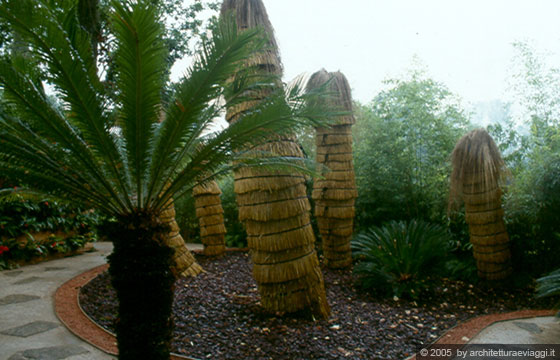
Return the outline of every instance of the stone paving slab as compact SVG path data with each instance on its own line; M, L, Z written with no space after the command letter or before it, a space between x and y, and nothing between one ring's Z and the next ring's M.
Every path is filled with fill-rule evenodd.
M45 321L36 321L24 325L6 330L0 331L1 334L12 336L25 337L38 334L52 329L61 326L57 323Z
M96 243L94 247L98 251L77 256L63 258L22 267L16 270L0 271L0 360L107 360L115 358L86 343L74 335L60 323L54 312L53 300L56 289L66 281L89 269L106 263L106 257L112 250L112 245L108 243Z
M35 295L19 294L12 294L6 296L2 298L0 298L0 305L7 305L21 303L28 302L34 300L40 299L40 297Z
M66 359L74 355L86 354L90 352L89 351L79 346L73 345L60 345L62 346L57 346L24 350L17 353L11 356L8 360L57 360Z
M17 285L19 285L26 284L38 281L42 279L41 277L35 276L31 276L17 281L12 284Z

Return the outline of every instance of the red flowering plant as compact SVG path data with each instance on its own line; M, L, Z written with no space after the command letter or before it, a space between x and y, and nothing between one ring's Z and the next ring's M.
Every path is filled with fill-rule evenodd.
M5 259L4 253L10 252L8 251L10 250L7 246L3 245L0 245L0 270L7 268L7 262Z

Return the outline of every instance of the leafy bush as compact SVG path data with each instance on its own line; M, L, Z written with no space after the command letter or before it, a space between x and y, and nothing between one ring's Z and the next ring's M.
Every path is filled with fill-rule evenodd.
M13 263L21 260L26 261L35 257L46 256L50 254L71 252L81 247L87 242L96 240L96 227L100 220L97 213L49 201L33 201L21 199L13 201L0 203L0 247L5 250L0 254L0 269L10 267ZM38 237L37 234L42 232L51 233L48 237Z
M352 243L354 256L358 261L353 270L358 277L358 281L364 288L375 288L382 291L392 291L395 296L408 295L414 297L418 296L420 290L428 286L426 279L436 271L439 264L444 260L449 248L449 237L445 229L438 225L419 220L413 220L409 222L401 221L392 221L380 227L372 227L366 231L356 236Z
M193 196L185 196L180 198L174 203L176 214L175 219L179 227L181 235L187 243L201 243L200 234L200 228L198 220L196 216L195 201Z
M456 99L443 85L428 78L422 72L414 72L411 78L403 80L391 80L386 82L390 87L377 95L371 103L366 106L355 104L356 124L354 130L354 157L356 173L356 180L359 196L356 203L358 228L365 228L391 220L409 220L416 218L438 223L445 224L448 192L448 179L450 171L449 156L456 142L468 127L467 117Z
M226 246L231 247L247 247L247 235L243 225L238 219L238 209L236 201L236 196L234 190L234 181L233 174L229 174L229 175L221 179L218 184L222 192L221 198L224 211L224 220L227 232L226 235Z

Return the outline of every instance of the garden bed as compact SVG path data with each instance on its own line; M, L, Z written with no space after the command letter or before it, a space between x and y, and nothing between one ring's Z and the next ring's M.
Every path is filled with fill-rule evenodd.
M176 284L174 311L175 330L173 344L173 352L198 358L251 359L402 359L416 352L420 345L431 343L457 323L479 315L527 309L551 308L552 299L534 300L532 288L516 289L493 289L483 284L474 286L463 282L446 279L435 280L434 290L421 296L417 301L377 297L354 287L351 272L323 269L328 300L333 313L328 321L317 321L294 316L281 316L264 313L259 305L259 296L251 273L248 253L230 253L218 259L197 255L197 259L206 272L193 279L181 279ZM86 313L103 327L113 331L113 322L116 316L116 298L107 273L103 273L81 289L80 302Z

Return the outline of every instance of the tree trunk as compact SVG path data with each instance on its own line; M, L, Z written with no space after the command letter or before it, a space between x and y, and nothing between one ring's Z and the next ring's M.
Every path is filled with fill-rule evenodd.
M171 200L167 205L166 209L161 213L160 218L162 222L168 226L169 230L164 240L167 246L173 249L173 267L176 274L181 277L195 276L204 270L202 268L197 262L193 255L187 247L185 242L180 233L179 227L175 219L175 211L173 202Z
M488 189L478 183L473 182L471 175L471 180L467 179L464 184L463 195L465 206L465 215L466 221L469 227L470 241L473 246L473 255L476 261L478 273L479 277L488 280L499 280L507 278L512 273L511 260L511 255L508 235L503 218L504 213L501 204L501 192L498 186Z
M200 232L201 240L204 246L203 253L208 256L216 256L223 255L225 251L225 236L226 230L224 222L223 209L220 196L221 192L216 182L213 180L204 185L199 185L193 188L193 196L195 200L196 215L198 219L200 227Z
M113 253L109 257L109 272L119 301L118 316L116 327L117 342L120 360L136 359L169 360L173 325L171 317L175 276L171 268L173 250L164 244L168 234L167 226L158 217L145 213L136 213L117 218L117 222L107 226L108 234L114 245Z
M317 162L323 166L322 175L325 179L315 179L313 186L312 198L315 202L315 214L319 231L321 235L324 260L326 265L331 268L345 268L351 266L352 262L351 243L355 210L354 206L357 195L354 172L352 146L352 126L355 122L352 112L352 103L349 84L341 72L331 73L322 70L312 75L308 85L308 89L318 88L328 82L328 91L332 97L328 100L331 106L350 113L338 117L333 125L327 128L316 128Z
M262 307L271 312L293 312L301 310L309 310L316 318L327 318L330 311L326 298L322 275L314 245L315 239L310 220L310 205L307 197L304 177L287 173L258 170L247 168L236 171L234 184L239 210L239 219L245 224L253 265L253 273L259 289ZM257 74L272 74L281 75L282 67L274 34L262 0L225 0L222 6L222 15L232 10L236 13L237 25L240 30L257 27L263 27L268 35L269 48L265 51L254 55L246 64ZM271 152L278 156L304 157L301 149L292 136L271 138L269 143L260 147L254 151ZM243 113L268 95L267 88L253 92L253 99L228 109L226 116L227 122L233 122Z

